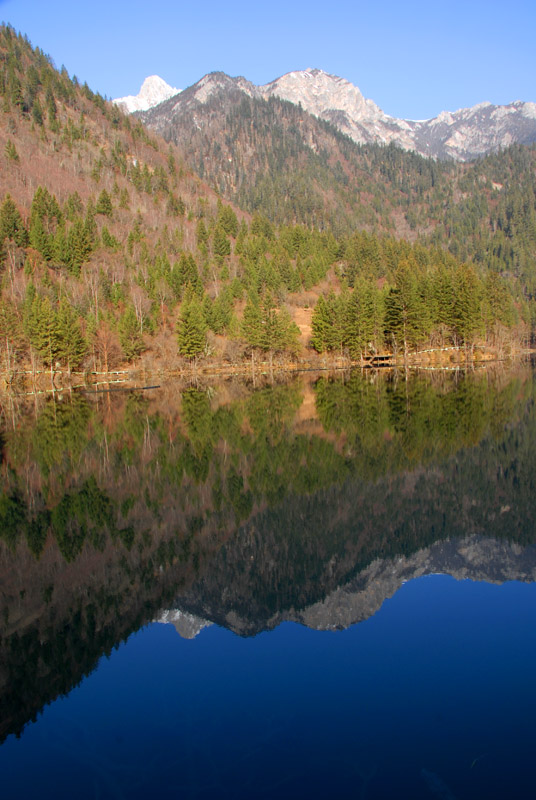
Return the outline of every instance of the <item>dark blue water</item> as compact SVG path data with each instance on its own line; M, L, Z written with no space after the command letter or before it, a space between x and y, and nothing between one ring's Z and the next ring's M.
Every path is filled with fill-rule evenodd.
M46 708L36 723L28 726L19 741L11 736L0 749L1 798L29 798L391 798L508 798L534 796L534 721L536 717L536 586L514 583L497 586L436 576L409 582L370 619L343 632L317 632L290 623L246 640L218 627L205 628L194 641L182 640L171 625L153 624L134 635L73 692Z

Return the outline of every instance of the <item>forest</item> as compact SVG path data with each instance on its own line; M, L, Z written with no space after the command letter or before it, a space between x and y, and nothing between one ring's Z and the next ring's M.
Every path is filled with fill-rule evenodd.
M2 372L11 386L22 375L62 372L105 373L130 365L173 372L204 364L236 366L249 361L299 365L329 353L359 363L377 352L401 355L426 348L459 347L472 357L476 347L486 346L501 357L530 342L534 324L533 275L535 225L534 150L518 147L466 167L438 164L392 148L358 148L338 135L348 160L365 159L368 165L367 187L384 194L384 228L369 219L359 231L314 224L297 206L288 214L241 210L191 172L180 149L160 139L62 69L9 26L0 29L0 156L3 160L0 211L0 355ZM407 199L408 230L426 226L428 234L401 238L386 222L396 198L397 208ZM446 200L463 187L462 200L453 206ZM361 192L371 207L380 207L369 192Z

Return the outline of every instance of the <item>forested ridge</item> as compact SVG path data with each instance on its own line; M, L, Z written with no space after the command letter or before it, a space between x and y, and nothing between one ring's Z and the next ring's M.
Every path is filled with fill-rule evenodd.
M359 148L337 133L347 163L335 162L327 146L321 153L327 171L321 181L326 187L340 168L346 175L367 175L367 191L358 195L365 217L354 211L354 177L348 178L348 213L363 230L348 233L322 212L314 220L298 210L271 221L269 208L250 215L226 203L185 165L184 152L160 139L62 69L8 26L0 30L0 156L1 160L0 253L2 272L0 331L2 370L11 382L23 371L110 371L128 363L173 370L198 362L237 364L251 357L303 360L328 351L357 360L375 351L403 352L427 346L463 345L469 353L483 341L507 353L512 342L527 339L531 322L532 218L530 214L534 151L518 147L468 168L465 173L467 203L488 197L485 213L494 214L493 259L482 231L484 215L443 216L451 234L442 238L439 226L428 225L429 237L412 243L395 237L392 224L377 225L369 215L379 213L378 196L392 185L399 210L407 200L407 213L421 213L436 191L453 191L446 177L464 168L441 165L392 148ZM252 128L256 133L256 158L278 158L277 128L270 111L281 106L291 128L298 128L300 110L273 99L263 106L264 124L253 118ZM228 112L239 142L241 112ZM300 174L288 168L289 186L300 187ZM447 251L446 246L474 259L469 265ZM280 137L285 148L296 142L285 128ZM511 177L523 168L526 180L520 187ZM503 194L490 181L518 188ZM308 164L317 145L306 153L296 146ZM472 228L467 236L455 232L463 224ZM334 135L328 123L320 123L328 138ZM272 197L288 198L288 192L276 190ZM481 250L470 251L480 235ZM304 183L304 196L314 197Z
M468 164L431 160L391 145L357 145L328 122L313 117L299 107L274 97L264 100L249 96L225 85L204 103L188 103L188 90L178 98L178 111L154 109L139 115L150 125L158 129L166 138L179 144L189 164L225 196L251 212L262 212L275 224L299 223L329 229L339 236L361 228L377 234L386 233L447 247L457 257L485 263L498 271L521 275L532 296L536 267L534 256L536 241L536 147L516 145Z

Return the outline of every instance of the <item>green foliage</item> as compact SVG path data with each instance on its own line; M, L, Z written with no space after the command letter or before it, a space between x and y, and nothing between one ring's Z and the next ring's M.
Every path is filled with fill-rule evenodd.
M60 361L67 366L68 370L78 368L83 360L87 352L87 343L81 331L79 319L71 305L66 299L62 299L57 313L56 328L56 333L58 341L57 346L57 354Z
M177 343L180 354L190 359L196 358L204 352L206 341L206 335L207 325L201 304L197 298L194 296L183 302L179 318L177 322Z
M185 206L184 202L181 197L178 197L172 193L170 193L168 199L166 207L167 214L170 216L175 217L183 216L185 212Z
M54 365L59 356L60 350L57 321L57 316L48 297L29 291L26 299L24 315L24 328L31 346L46 366Z
M230 206L226 206L219 202L218 205L218 214L217 223L226 235L236 238L238 231L238 221L235 212Z
M140 355L144 348L143 338L141 334L140 327L135 311L132 305L128 305L120 317L118 324L118 331L120 343L124 356L127 361L131 361Z
M113 207L111 199L107 191L104 188L99 195L95 209L95 213L103 215L110 217L113 215Z
M362 273L357 271L352 275L353 292L348 293L343 290L338 296L333 292L319 298L313 313L311 345L319 352L347 350L354 359L384 349L402 350L405 354L427 343L473 345L478 339L493 338L497 333L497 325L510 329L517 320L512 295L506 283L496 274L483 282L472 267L444 258L441 253L400 243L399 252L405 251L406 258L393 258L392 284L382 289L370 279L366 261L361 262Z
M224 257L231 254L231 245L229 240L226 235L225 229L221 223L219 223L214 230L213 239L213 248L214 254L220 257Z
M410 262L402 261L395 272L395 284L385 299L385 323L387 336L391 335L396 343L407 353L410 348L414 348L428 337L431 329L431 322L425 295L423 280L419 281L418 273Z
M106 226L103 226L101 230L101 237L103 245L111 250L115 250L119 249L120 245L119 241L112 235Z
M43 128L44 124L43 112L41 106L41 105L38 99L35 99L32 106L32 117L35 124Z
M8 139L5 146L4 151L5 157L10 161L16 163L20 163L20 158L17 150L15 145L11 139Z
M298 346L299 330L286 309L277 309L270 294L266 293L260 301L254 297L250 298L244 310L241 331L246 343L253 348L258 348L265 352L271 352L284 351L295 352Z
M8 193L0 207L0 249L6 240L13 241L17 246L24 247L28 244L28 235L22 218L17 208L10 195Z
M13 551L22 532L26 517L24 503L22 499L16 492L9 495L2 492L0 495L0 536Z

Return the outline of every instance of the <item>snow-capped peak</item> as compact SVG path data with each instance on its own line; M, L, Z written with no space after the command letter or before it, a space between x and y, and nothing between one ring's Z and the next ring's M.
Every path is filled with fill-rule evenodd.
M136 111L145 111L155 106L180 92L181 90L170 86L163 79L156 75L146 77L141 87L139 94L135 96L127 96L113 100L114 103L124 108L127 112L132 113Z

